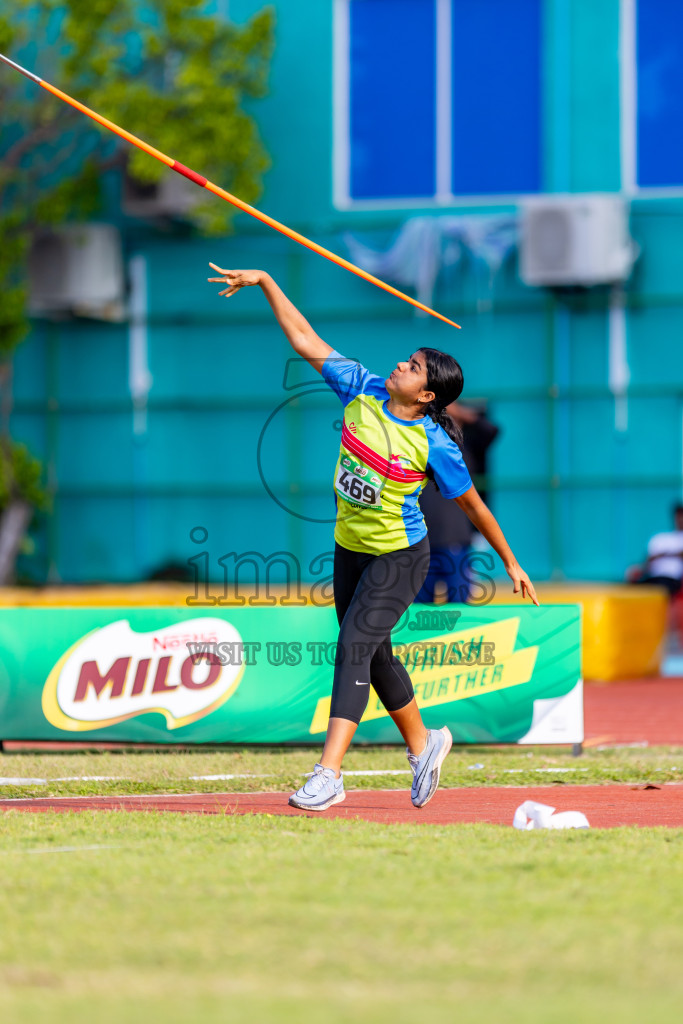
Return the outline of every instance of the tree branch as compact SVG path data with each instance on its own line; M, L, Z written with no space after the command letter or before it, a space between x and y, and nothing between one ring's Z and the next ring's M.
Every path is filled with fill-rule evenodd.
M64 116L37 127L23 136L12 145L2 157L3 163L12 167L16 167L26 152L58 135L62 134L67 123L76 120L76 116L66 113Z

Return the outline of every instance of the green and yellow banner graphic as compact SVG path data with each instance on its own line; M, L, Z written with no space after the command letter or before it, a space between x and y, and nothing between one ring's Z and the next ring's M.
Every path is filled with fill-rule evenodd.
M167 743L321 743L329 715L337 626L333 608L302 607L184 609L160 607L0 609L0 740L56 740ZM583 710L580 671L580 610L574 605L537 608L498 605L490 608L454 605L410 608L393 634L395 653L409 673L427 726L449 726L457 743L580 743L583 738ZM355 738L358 743L400 743L396 728L371 687L368 706Z

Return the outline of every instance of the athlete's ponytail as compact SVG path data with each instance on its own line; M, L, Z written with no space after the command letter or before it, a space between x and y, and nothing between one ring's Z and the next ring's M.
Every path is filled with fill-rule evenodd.
M446 412L446 407L459 398L464 386L463 373L459 363L451 356L439 350L423 347L420 351L425 355L427 377L426 390L434 391L435 397L426 410L427 415L442 427L451 438L460 446L462 445L462 431Z
M459 398L464 386L463 373L459 363L451 356L439 350L428 348L419 349L425 357L427 376L426 390L434 391L435 398L425 410L432 420L441 426L450 438L461 448L463 443L463 435L461 429L446 412L446 407ZM432 472L427 469L428 476L434 480Z
M433 409L437 402L432 402L427 413L433 421L439 424L453 441L461 448L463 444L463 435L461 427L451 418L445 410L445 405L439 409Z

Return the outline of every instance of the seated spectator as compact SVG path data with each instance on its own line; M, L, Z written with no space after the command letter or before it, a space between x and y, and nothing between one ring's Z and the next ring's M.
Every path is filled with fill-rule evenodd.
M647 559L644 565L628 571L627 576L631 583L658 585L665 588L672 598L680 591L683 580L683 504L678 504L673 508L675 530L655 534L649 541L647 549Z

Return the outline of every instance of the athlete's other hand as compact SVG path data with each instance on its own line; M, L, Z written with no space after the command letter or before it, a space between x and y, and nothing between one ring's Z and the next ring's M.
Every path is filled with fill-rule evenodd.
M222 276L220 277L212 277L207 279L209 283L223 283L229 286L219 293L220 296L230 297L232 295L243 287L256 285L260 284L262 276L262 271L258 270L229 270L223 269L212 263L208 264Z
M523 597L530 597L533 603L538 606L539 602L532 584L526 572L516 562L506 567L506 571L513 582L513 592L517 594L521 592Z

